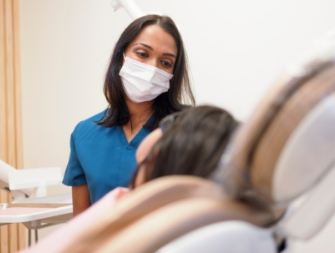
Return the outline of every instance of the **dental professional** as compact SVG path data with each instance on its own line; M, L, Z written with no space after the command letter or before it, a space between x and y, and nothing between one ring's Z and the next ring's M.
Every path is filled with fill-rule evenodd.
M182 110L184 104L194 105L195 101L189 80L187 58L182 38L173 20L169 16L149 15L138 18L132 22L124 31L117 42L105 77L104 92L108 105L108 109L78 123L71 135L70 145L71 149L70 155L63 181L65 185L72 186L73 208L74 217L104 196L108 192L119 186L128 187L136 167L135 152L142 140L153 130L158 126L159 121L167 115Z

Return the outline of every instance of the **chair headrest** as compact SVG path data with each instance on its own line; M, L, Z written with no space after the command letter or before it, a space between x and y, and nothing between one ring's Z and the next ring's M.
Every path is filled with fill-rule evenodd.
M335 40L327 41L326 45L315 51L308 58L297 64L291 65L261 102L252 116L237 132L229 145L228 152L224 154L213 179L223 184L227 191L239 198L256 198L268 203L282 204L282 208L293 199L299 196L311 188L321 179L334 163L335 157L335 133L334 129L335 121Z
M274 213L267 209L239 202L227 197L220 186L208 180L191 176L167 176L154 180L142 185L121 198L111 211L97 218L88 230L82 232L74 237L66 248L62 252L82 253L87 252L132 252L137 253L154 252L167 243L192 230L213 223L228 220L242 220L258 226L266 226L272 223L280 217L281 213Z

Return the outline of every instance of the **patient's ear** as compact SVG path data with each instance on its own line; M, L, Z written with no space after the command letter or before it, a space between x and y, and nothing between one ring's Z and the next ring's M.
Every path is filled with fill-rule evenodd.
M158 148L154 148L149 155L149 156L146 157L144 161L143 161L139 164L135 179L133 186L133 188L135 188L145 183L151 179L152 170L155 168L156 159L158 154L159 150Z
M159 128L158 128L153 131L142 141L137 149L136 154L136 158L137 164L139 164L144 161L144 160L147 156L149 153L151 149L158 140L162 137L163 133L161 129Z
M146 171L146 166L142 162L146 159L155 143L161 138L163 133L161 129L159 128L149 134L141 143L138 148L136 152L136 158L137 164L139 164L138 170L136 173L135 182L134 180L133 187L135 188L142 184L146 181L147 173L149 173L150 172ZM153 161L146 160L146 165L148 165L153 162Z

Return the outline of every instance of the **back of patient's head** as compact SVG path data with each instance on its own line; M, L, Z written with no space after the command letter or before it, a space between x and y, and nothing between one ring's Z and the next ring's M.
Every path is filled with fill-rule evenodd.
M177 114L174 120L164 127L164 133L153 146L148 155L139 165L139 170L144 170L142 183L152 180L156 178L171 175L193 175L201 177L208 177L216 168L219 161L231 135L237 126L239 124L230 113L220 108L212 106L199 106L185 109ZM135 177L133 181L133 186L135 186Z

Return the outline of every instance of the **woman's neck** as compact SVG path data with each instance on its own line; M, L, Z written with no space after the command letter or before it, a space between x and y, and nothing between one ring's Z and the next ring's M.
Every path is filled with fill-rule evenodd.
M126 127L130 127L131 132L135 131L136 132L145 124L152 114L153 112L153 101L151 101L140 103L136 103L132 101L128 100L127 102L126 100L127 105L130 115L130 120L126 125Z

